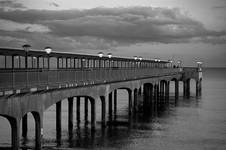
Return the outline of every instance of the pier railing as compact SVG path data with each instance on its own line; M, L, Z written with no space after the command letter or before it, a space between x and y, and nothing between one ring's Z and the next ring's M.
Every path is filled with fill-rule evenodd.
M5 95L24 92L30 92L34 91L73 87L100 84L130 80L163 76L176 74L182 71L180 66L177 68L172 67L172 62L158 59L143 59L140 57L135 56L132 58L112 57L112 55L104 56L102 52L99 56L92 55L88 55L57 52L32 50L25 47L27 49L18 49L0 48L0 96Z
M101 84L113 82L118 82L122 81L131 80L160 76L173 75L181 71L177 68L93 68L87 69L89 68L81 70L79 69L64 69L56 70L58 69L52 70L43 69L17 70L6 69L4 70L0 70L0 92L14 90L14 92L29 91L33 91L50 89L68 87L92 85L97 84Z

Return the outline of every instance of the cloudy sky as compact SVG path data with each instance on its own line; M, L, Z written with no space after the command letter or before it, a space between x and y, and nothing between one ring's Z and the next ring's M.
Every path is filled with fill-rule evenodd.
M216 67L226 67L226 0L0 0L0 47L10 47L19 48L24 44L31 44L33 49L42 49L47 46L51 46L56 51L62 51L95 54L100 51L106 53L110 52L117 56L122 56L131 57L135 55L145 58L159 58L167 60L172 59L176 61L181 60L188 66L194 66L196 61L203 61L205 66Z

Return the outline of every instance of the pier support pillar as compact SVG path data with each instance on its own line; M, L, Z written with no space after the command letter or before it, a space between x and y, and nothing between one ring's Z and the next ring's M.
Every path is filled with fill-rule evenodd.
M133 90L128 90L128 99L129 99L128 103L129 107L128 106L129 110L129 116L132 116L133 106Z
M11 136L12 146L12 150L19 150L20 148L20 121L17 119L12 118L8 118L9 121L11 126Z
M113 92L109 93L108 98L109 102L108 100L108 107L109 107L108 109L109 113L108 111L109 115L109 123L113 122L112 121L112 93Z
M135 114L138 110L138 101L137 103L138 99L138 90L136 88L134 91L134 112Z
M138 95L141 96L142 96L142 90L141 86L138 90Z
M86 126L88 123L88 104L89 98L87 97L85 97L84 108L85 113L84 111L84 118Z
M168 104L169 102L169 95L170 87L170 83L171 82L167 81L165 87L165 99Z
M165 84L162 80L160 83L160 94L159 92L160 96L160 105L162 106L165 100L164 97L164 84Z
M80 97L77 97L76 102L76 112L77 124L79 127L80 121Z
M186 91L188 99L190 96L190 80L185 81L187 82L187 89L186 90L188 91Z
M35 123L35 150L40 150L42 149L42 145L43 129L43 112L40 114L36 113L32 113L33 117L34 115Z
M188 79L182 83L184 83L184 90L183 88L184 92L184 97L189 98L190 96L190 80Z
M68 127L69 139L71 140L73 137L73 97L69 97L71 98L68 98Z
M28 129L27 124L27 114L25 114L22 119L22 136L23 138L27 138L27 129L28 131L27 127Z
M117 118L117 90L114 90L114 120L118 119Z
M94 130L95 130L96 122L96 112L95 101L96 100L92 99L89 98L91 105L91 129Z
M151 109L150 109L152 113L153 109L154 102L153 97L153 85L150 85L149 88L149 100L150 98L149 103L150 101L149 105Z
M157 84L156 96L157 104L158 108L160 105L160 93L159 90L160 92L159 85L160 84Z
M143 97L143 112L146 113L148 112L150 103L149 100L150 102L150 92L149 91L150 89L148 84L146 84L143 86L144 88L143 92L144 90Z
M61 102L62 101L56 103L56 139L59 144L61 140L61 133L62 129L61 124Z
M196 97L200 96L199 95L199 81L196 81Z
M157 108L158 104L158 85L156 83L154 86L154 102L155 110Z
M201 80L197 80L196 83L196 95L197 97L201 95L201 91L202 85L201 84Z
M175 82L175 101L176 103L179 97L179 81L177 79Z
M106 125L106 103L105 96L100 96L101 102L101 107L102 105L101 110L101 117L102 123L102 127L105 127Z

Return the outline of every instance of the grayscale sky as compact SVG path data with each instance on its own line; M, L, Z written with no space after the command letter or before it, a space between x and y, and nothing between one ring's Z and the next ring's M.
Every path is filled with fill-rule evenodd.
M182 60L185 65L190 66L195 66L197 61L203 61L205 66L214 67L226 67L226 0L0 0L0 47L10 47L19 48L24 44L31 44L33 49L42 49L47 46L51 46L56 51L62 51L82 53L96 54L101 51L105 53L110 52L117 56L133 57L134 55L141 56L146 59L153 58L158 58L167 60L172 59L176 62L178 60Z

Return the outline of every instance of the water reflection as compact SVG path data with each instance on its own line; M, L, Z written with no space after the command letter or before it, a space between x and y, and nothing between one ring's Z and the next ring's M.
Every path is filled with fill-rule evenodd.
M153 104L148 112L144 113L141 112L134 114L130 117L127 116L128 112L123 112L126 114L119 116L121 115L114 114L113 117L114 118L111 122L107 122L107 127L105 128L101 127L101 123L98 124L96 129L92 130L89 124L82 125L81 123L77 124L73 132L73 136L68 135L68 140L66 141L63 140L55 146L59 149L76 148L98 148L103 147L107 148L112 147L120 147L124 143L129 144L128 137L134 136L140 136L140 133L137 131L144 131L148 130L150 134L150 132L154 130L157 131L161 131L162 129L161 125L156 118L163 118L167 116L171 104L167 103L166 105L162 105L156 106ZM44 149L50 149L49 143L45 141L44 145ZM55 145L51 148L54 149Z

